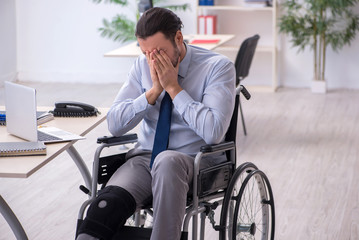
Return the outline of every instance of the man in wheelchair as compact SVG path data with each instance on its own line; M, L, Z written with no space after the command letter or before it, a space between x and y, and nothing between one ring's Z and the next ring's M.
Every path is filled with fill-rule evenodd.
M229 125L234 107L235 94L235 69L232 62L222 55L185 43L181 32L182 22L172 11L162 8L152 8L143 14L136 26L136 36L143 55L137 58L128 76L127 80L119 92L107 116L109 131L116 136L123 135L141 122L141 126L138 136L138 144L126 154L127 161L114 173L104 189L100 191L96 200L91 203L86 216L78 232L77 240L90 239L111 239L118 227L124 224L127 218L151 200L153 208L153 221L152 240L180 240L182 224L185 212L187 196L192 183L194 159L201 146L222 142ZM201 161L204 168L227 160L225 155L221 153Z

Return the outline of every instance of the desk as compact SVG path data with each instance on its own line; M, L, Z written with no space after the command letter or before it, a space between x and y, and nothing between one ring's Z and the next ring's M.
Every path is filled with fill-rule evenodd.
M21 178L27 178L61 153L66 150L74 161L83 177L87 188L91 189L91 175L80 155L72 145L77 141L70 141L72 142L56 143L47 144L47 155L41 156L9 157L0 157L0 177ZM42 125L45 126L50 126L57 127L66 131L75 133L79 135L84 136L106 119L107 108L99 108L101 114L96 117L78 118L56 118ZM4 217L10 226L17 239L27 239L26 234L20 223L0 193L0 212ZM5 126L0 126L0 142L21 141L21 139L8 134ZM39 107L37 111L46 111L52 109L51 107ZM0 107L1 111L5 108Z
M184 39L188 41L189 43L194 40L216 40L218 39L219 41L215 43L195 44L190 44L192 45L200 47L211 50L213 50L228 41L234 38L234 35L221 35L218 34L214 35L184 35ZM142 54L142 53L137 43L137 41L135 41L119 48L111 51L109 52L104 55L106 57L137 57Z

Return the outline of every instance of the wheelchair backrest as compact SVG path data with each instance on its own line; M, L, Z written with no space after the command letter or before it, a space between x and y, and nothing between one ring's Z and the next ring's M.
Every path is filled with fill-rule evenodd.
M237 93L235 97L235 104L229 127L226 133L225 137L225 141L229 141L228 142L232 141L236 144L237 123L238 119L238 115L239 97L239 93ZM228 150L226 153L228 161L229 160L231 160L230 157L230 153ZM236 164L236 159L234 159L234 163Z

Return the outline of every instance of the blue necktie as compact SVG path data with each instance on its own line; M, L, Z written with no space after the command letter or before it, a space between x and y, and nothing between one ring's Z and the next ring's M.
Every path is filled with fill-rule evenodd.
M151 160L150 164L150 168L153 168L152 167L154 160L159 153L167 149L168 145L169 135L171 122L172 102L171 98L167 92L165 92L165 95L162 100L160 108L159 118L157 123L156 130L152 152Z

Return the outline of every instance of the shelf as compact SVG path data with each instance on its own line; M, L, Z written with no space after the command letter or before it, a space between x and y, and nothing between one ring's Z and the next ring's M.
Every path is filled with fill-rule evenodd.
M273 7L252 7L233 5L216 5L214 6L198 6L198 10L222 10L241 11L260 11L271 12L273 9Z
M255 4L250 5L244 0L221 0L218 5L209 6L197 5L197 18L204 15L216 15L217 33L222 34L233 34L234 38L230 41L216 48L214 51L224 55L234 62L238 53L240 46L244 39L255 34L261 35L261 40L255 51L260 55L254 59L252 66L253 70L248 80L248 88L254 91L275 92L278 86L277 73L277 26L276 22L278 17L277 14L277 0L272 0L272 6L268 6Z

